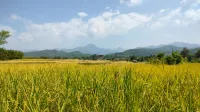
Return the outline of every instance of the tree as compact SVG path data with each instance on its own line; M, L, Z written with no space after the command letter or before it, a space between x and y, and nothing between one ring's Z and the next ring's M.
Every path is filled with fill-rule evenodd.
M190 50L187 48L183 48L183 51L182 49L181 54L183 58L187 58L189 55Z
M137 58L134 54L133 56L130 56L129 60L130 58L130 62L131 61L137 60Z
M196 53L196 58L200 58L200 48Z
M182 61L183 60L181 55L177 50L176 52L172 52L172 53L173 54L166 56L165 60L168 65L180 64Z
M8 60L17 59L22 59L24 55L24 53L20 51L14 50L7 50L3 48L0 48L0 60L6 60L10 59ZM6 39L11 36L9 31L5 31L3 29L0 33L0 45L6 44L7 43Z
M0 60L4 60L3 61L8 59L8 54L7 50L3 49L5 48L0 48Z
M93 60L97 60L97 55L95 54L91 56L92 61Z
M175 60L172 55L169 55L168 57L167 55L165 59L167 64L170 65L174 65L175 64Z
M7 50L9 60L16 59L17 55L17 53L13 50Z
M165 53L158 53L156 57L156 58L160 60L164 59L165 55Z
M4 60L2 61L7 60L18 59L22 59L24 55L23 52L14 50L7 50L3 48L0 48L0 60Z
M188 57L188 62L192 62L194 58L194 56L192 55L188 55L187 59Z
M20 51L15 51L16 55L15 59L22 59L24 55L24 53Z
M0 45L6 44L7 43L6 39L11 36L9 31L5 31L3 29L0 33Z
M55 56L54 59L63 59L59 56Z
M172 52L172 55L175 61L175 64L180 64L182 61L182 57L178 51L174 52Z
M145 57L142 56L138 58L137 61L141 62L145 61Z

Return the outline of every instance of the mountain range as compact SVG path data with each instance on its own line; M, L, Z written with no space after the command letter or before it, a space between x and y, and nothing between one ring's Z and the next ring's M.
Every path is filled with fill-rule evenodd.
M186 47L190 49L199 48L200 46L199 44L190 43L182 42L174 42L166 45L150 46L146 47L147 48L157 48L165 46L170 46L168 45L179 47L183 47L181 48Z
M154 55L158 53L159 52L163 52L167 54L169 54L173 51L180 51L185 47L189 48L193 52L195 52L200 46L199 44L194 44L182 42L173 42L175 43L165 44L167 45L150 46L146 47L138 48L133 49L125 50L121 48L113 49L100 48L92 44L88 44L88 45L82 47L78 47L73 49L63 49L45 50L28 52L24 52L26 58L27 57L38 57L42 56L51 57L59 56L62 57L66 57L70 58L77 57L89 56L93 54L104 55L113 55L117 57L128 57L133 55L138 56L145 56Z
M135 55L136 56L147 56L154 55L160 52L164 52L166 54L170 54L174 51L180 51L184 48L180 47L179 47L171 45L165 45L167 46L163 46L154 48L139 48L127 50L123 52L112 54L116 56L114 57L127 57Z
M43 50L39 51L27 52L24 52L24 56L27 57L42 57L40 56L47 57L51 57L52 58L56 56L63 57L73 58L76 57L80 57L91 56L88 54L84 54L78 51L70 52L72 53L67 53L62 51L54 50Z
M122 48L112 49L100 48L96 46L93 44L89 44L87 45L82 47L78 47L71 49L62 49L62 51L69 53L71 52L78 51L85 54L97 54L102 55L114 53L118 52L122 52L125 50Z

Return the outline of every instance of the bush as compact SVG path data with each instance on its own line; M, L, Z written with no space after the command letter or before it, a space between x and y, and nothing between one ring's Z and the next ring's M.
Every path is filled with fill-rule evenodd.
M168 57L167 55L165 59L167 64L170 65L174 65L176 63L174 57L173 59L172 55L169 55Z
M165 53L158 53L156 57L159 61L160 60L164 59L165 55Z
M188 62L192 62L195 58L191 55L189 55L187 59Z
M55 56L54 59L63 59L59 56Z
M180 53L178 52L173 52L172 55L174 59L175 63L176 64L180 64L183 60L183 59Z
M171 65L178 64L182 63L183 59L179 52L172 52L172 55L166 56L165 60L166 62L166 64Z

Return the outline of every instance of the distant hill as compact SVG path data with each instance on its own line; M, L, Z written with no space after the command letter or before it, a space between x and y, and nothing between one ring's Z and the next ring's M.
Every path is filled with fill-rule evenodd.
M184 48L175 46L169 45L168 46L164 46L157 48L139 48L127 50L123 52L119 53L111 54L116 56L119 57L128 57L133 55L138 56L148 56L157 54L159 52L163 52L167 54L173 53L171 52L174 51L180 51Z
M171 45L179 47L186 47L190 49L199 48L200 46L199 44L188 43L182 42L175 42L168 45Z
M171 54L173 50L174 51L180 51L185 47L189 48L191 52L191 54L195 53L200 47L200 45L196 44L187 43L181 42L175 42L166 45L150 46L148 47L131 49L124 51L125 50L121 48L115 49L108 49L100 48L92 44L89 44L83 47L79 47L72 49L49 50L35 51L29 52L25 52L25 57L39 57L43 56L48 57L56 57L54 56L66 57L70 58L77 57L89 56L93 54L100 54L112 56L123 57L128 57L133 55L138 56L146 56L155 55L159 52L163 52L167 54Z
M114 49L110 49L100 48L96 46L93 44L89 44L83 47L79 47L72 49L63 49L62 51L70 53L68 52L71 52L78 51L84 54L104 54L102 55L113 53L122 52L125 50L121 48Z
M190 49L190 54L195 54L200 48L200 47L198 48Z
M42 50L40 51L26 52L24 54L25 57L42 57L40 56L49 57L54 57L56 56L65 57L71 58L76 57L89 56L91 55L80 53L82 52L76 51L69 53L67 53L63 51L53 50Z
M168 44L164 45L152 46L144 47L147 48L153 48L151 49L159 48L165 46L170 46L168 45L179 47L186 47L190 49L199 48L200 46L199 44L190 43L180 42L175 42Z

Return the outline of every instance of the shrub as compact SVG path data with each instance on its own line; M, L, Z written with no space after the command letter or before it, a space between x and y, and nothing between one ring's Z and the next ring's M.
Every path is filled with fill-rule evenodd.
M165 61L166 59L166 63L169 65L172 65L176 63L174 57L173 59L172 55L168 55L170 56L166 56Z
M59 56L55 56L54 59L63 59Z
M175 63L176 64L180 64L183 60L181 54L178 52L172 52L172 55L174 59Z
M41 56L40 59L47 59L49 58L45 56Z
M156 57L157 59L161 60L165 57L165 53L158 53Z
M182 63L183 59L179 52L172 52L172 55L165 56L167 57L165 58L166 64L171 65L178 64Z

